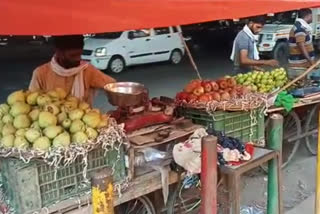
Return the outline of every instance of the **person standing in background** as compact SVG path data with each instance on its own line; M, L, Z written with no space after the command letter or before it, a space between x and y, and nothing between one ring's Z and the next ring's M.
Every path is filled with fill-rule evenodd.
M312 28L310 25L312 22L312 9L303 9L299 11L299 16L290 32L289 43L289 67L294 69L295 68L300 68L305 69L309 67L314 64L315 54L313 45L312 40Z

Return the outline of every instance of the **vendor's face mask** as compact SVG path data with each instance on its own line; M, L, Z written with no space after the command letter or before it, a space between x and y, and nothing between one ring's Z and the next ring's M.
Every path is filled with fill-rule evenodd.
M81 49L71 49L67 50L59 51L57 54L58 61L61 66L67 69L73 68L79 66L81 61L81 55L83 50Z

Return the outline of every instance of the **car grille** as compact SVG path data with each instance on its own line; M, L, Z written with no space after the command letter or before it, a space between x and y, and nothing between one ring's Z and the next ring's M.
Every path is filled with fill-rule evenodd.
M91 56L91 55L93 51L91 50L83 50L83 51L82 55L87 56Z

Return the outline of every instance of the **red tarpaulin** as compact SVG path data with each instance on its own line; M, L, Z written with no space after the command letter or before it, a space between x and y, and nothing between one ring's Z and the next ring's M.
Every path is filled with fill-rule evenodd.
M1 22L0 31L0 35L46 35L69 34L80 34L127 30L151 27L157 27L188 24L224 19L228 19L239 18L309 7L320 7L320 0L213 0L0 0L0 18Z

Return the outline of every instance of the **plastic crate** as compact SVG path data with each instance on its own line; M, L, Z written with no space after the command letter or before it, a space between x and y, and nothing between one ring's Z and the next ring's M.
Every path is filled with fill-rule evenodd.
M260 109L247 112L243 111L239 112L234 112L216 111L211 115L206 112L207 111L190 108L178 108L178 114L188 119L192 119L193 123L205 126L206 127L211 127L218 131L222 131L228 136L234 137L239 139L246 143L247 142L252 142L259 146L265 146L264 125L264 114Z
M22 214L27 213L31 213L38 211L42 208L67 199L74 196L80 195L84 192L90 190L90 184L86 183L83 174L84 165L82 162L82 158L77 158L74 163L70 164L69 166L58 168L57 170L43 162L34 160L27 164L17 159L11 158L2 158L0 165L4 189L12 207L15 209L16 213ZM87 177L89 180L93 173L98 170L107 166L113 166L115 163L114 180L115 182L123 180L125 177L125 166L123 149L120 150L120 160L118 160L119 152L115 150L107 152L106 156L104 149L96 149L89 152L88 155Z

